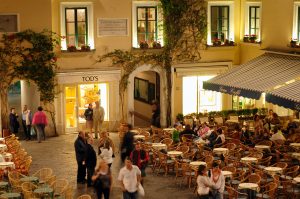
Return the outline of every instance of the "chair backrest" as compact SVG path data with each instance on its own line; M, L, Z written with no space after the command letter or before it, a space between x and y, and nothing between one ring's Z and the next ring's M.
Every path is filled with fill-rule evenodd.
M273 143L271 143L273 142L268 140L264 140L259 142L258 141L257 145L265 145L271 147Z
M50 186L54 189L54 192L60 194L64 194L64 193L67 189L69 185L69 182L65 179L57 179L59 180L55 180Z
M32 175L38 177L40 181L47 181L45 180L52 176L53 172L54 171L50 168L43 168L39 170L35 173Z
M82 195L77 198L78 199L92 199L90 195L86 194L84 195Z
M230 117L229 115L229 120L236 121L238 121L238 116L236 115L231 115Z
M201 124L206 123L204 122L208 123L208 117L200 117L199 119Z
M252 175L248 176L248 180L251 184L252 183L260 184L261 179L260 175L256 174L250 174Z
M177 146L177 151L181 151L183 154L188 152L189 150L189 146L179 146L178 148Z
M165 138L160 142L162 143L168 145L166 146L172 145L173 141L171 138Z
M221 117L215 117L214 120L217 124L223 124L223 118Z
M24 199L28 199L34 196L33 192L37 187L37 186L30 182L23 182L21 186L23 195L24 197Z
M279 167L283 169L283 170L287 168L288 164L284 162L278 162L273 165L274 166Z
M236 172L236 167L230 166L226 166L221 169L224 171L229 171L233 173L234 175Z

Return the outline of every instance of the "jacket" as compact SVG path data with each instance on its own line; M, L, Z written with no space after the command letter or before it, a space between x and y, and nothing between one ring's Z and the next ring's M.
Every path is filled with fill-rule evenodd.
M78 137L75 142L74 144L76 156L77 163L78 162L80 163L86 160L87 154L87 146L84 139L79 136Z
M89 144L86 145L87 150L86 163L87 168L91 168L94 169L96 167L97 159L95 150L94 150L93 146L92 146Z
M33 117L32 123L33 125L42 124L47 125L48 123L47 118L45 113L41 111L39 111L35 113Z
M87 121L92 121L93 119L93 109L88 108L87 110L86 108L84 115Z
M146 167L149 159L149 157L146 151L141 149L142 150L136 151L138 150L133 150L130 156L130 160L131 159L133 164L139 167L139 169L147 168ZM142 160L145 162L141 163L141 161Z

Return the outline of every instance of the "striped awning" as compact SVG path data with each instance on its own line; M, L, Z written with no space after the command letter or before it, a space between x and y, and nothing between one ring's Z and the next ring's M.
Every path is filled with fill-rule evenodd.
M283 107L295 110L300 110L300 81L295 81L295 82L288 84L266 94L266 101L271 103L276 104Z
M250 98L259 99L262 93L271 90L275 87L288 81L296 78L300 76L300 57L291 55L285 55L268 52L252 60L233 69L210 80L203 83L203 88L209 90L235 95L242 96Z

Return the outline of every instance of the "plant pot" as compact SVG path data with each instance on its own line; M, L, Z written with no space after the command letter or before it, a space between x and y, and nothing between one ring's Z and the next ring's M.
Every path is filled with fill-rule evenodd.
M6 137L11 135L10 131L8 130L10 129L3 129L2 132L2 137Z

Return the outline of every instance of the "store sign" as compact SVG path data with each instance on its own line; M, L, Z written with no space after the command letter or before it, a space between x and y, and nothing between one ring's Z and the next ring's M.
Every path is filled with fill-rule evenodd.
M82 79L83 82L98 82L99 80L98 76L83 76Z

